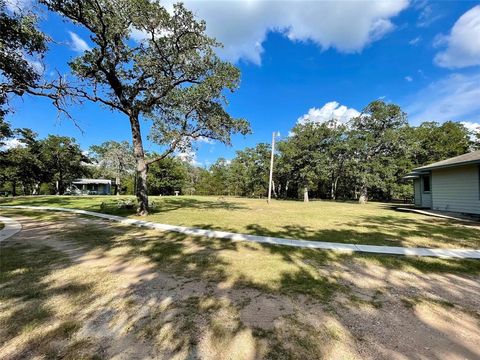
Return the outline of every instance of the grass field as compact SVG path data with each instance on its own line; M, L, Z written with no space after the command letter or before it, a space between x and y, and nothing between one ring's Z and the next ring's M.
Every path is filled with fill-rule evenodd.
M0 358L39 358L90 359L113 358L143 359L147 358L180 359L196 358L213 359L349 359L378 358L379 348L383 358L439 358L447 348L451 358L474 358L480 354L478 301L480 261L348 254L247 243L239 243L143 229L70 214L24 210L2 210L2 214L20 219L24 230L3 244L0 253ZM429 347L424 346L423 339L429 339Z
M150 201L155 204L155 208L146 219L155 222L260 235L332 242L415 247L461 247L480 248L480 227L465 227L453 221L440 219L417 214L396 211L391 204L377 203L360 204L347 202L315 201L308 203L293 201L273 201L269 206L264 200L233 198L201 197L151 197ZM74 208L121 215L135 218L134 210L117 209L118 198L113 196L84 197L51 196L49 197L20 197L0 200L1 205L38 205Z

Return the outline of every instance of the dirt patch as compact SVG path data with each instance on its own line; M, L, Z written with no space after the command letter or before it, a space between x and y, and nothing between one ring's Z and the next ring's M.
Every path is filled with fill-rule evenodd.
M291 298L283 296L279 296L259 294L257 296L253 296L248 304L240 310L240 318L244 324L254 328L259 328L265 330L272 330L275 326L275 322L280 320L284 316L290 315L294 312L295 304Z
M69 261L39 279L42 284L41 298L50 320L44 324L34 323L34 331L27 334L50 333L66 321L73 323L64 337L41 338L47 343L50 353L66 355L76 346L87 351L84 355L115 359L251 359L274 358L313 359L406 359L414 358L461 359L480 358L480 282L478 276L451 274L429 274L418 271L404 271L350 259L318 266L317 272L342 286L330 300L290 292L283 293L259 287L240 286L210 278L208 272L168 271L160 270L159 265L128 242L141 242L145 232L102 221L63 215L58 220L41 222L22 216L23 231L8 242L7 246L26 244L36 247L47 246L68 256ZM0 357L10 359L46 355L46 347L27 347L25 329L14 337L1 342ZM103 228L108 227L112 237L126 238L113 245L99 242L98 246L83 246L68 236L86 226ZM193 243L190 247L171 256L193 256L207 250L205 244ZM21 300L15 299L1 306L2 311L13 316ZM300 266L312 266L310 261L298 262ZM258 246L249 251L262 251Z

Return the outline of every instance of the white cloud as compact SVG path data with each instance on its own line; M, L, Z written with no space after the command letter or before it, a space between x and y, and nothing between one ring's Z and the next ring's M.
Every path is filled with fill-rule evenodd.
M8 139L2 140L3 144L0 148L3 150L8 150L14 148L20 147L24 147L25 145L16 138L10 138Z
M480 132L480 123L474 122L464 121L460 123L465 126L469 131L474 132Z
M138 42L142 42L147 39L147 34L143 31L135 28L130 28L130 37L134 40Z
M420 13L418 17L417 26L423 28L430 26L434 22L440 19L443 16L436 11L435 10L433 4L428 0L421 0L416 2L415 7L418 10L420 10Z
M359 116L360 112L353 108L347 108L346 106L342 105L335 101L326 103L322 108L313 108L309 109L308 113L298 118L297 122L301 124L310 123L310 122L317 123L322 123L326 122L330 120L334 120L340 123L347 123L351 118Z
M436 54L434 60L437 65L448 68L458 68L477 65L480 65L480 5L477 5L462 15L453 26L449 35L444 36L440 35L436 41L437 46L446 45L446 49Z
M195 140L199 143L211 144L209 145L211 145L215 143L215 140L205 137L202 136L198 138Z
M269 1L263 0L235 1L211 1L185 0L185 5L195 13L200 19L205 19L207 26L207 33L215 37L224 44L224 48L219 50L219 54L224 58L231 61L243 59L257 64L261 64L262 45L266 38L269 31L277 32L283 34L292 41L312 41L324 50L334 48L341 52L350 53L359 52L367 45L379 39L394 28L391 18L397 15L408 6L409 0L385 1L301 1ZM171 9L173 1L167 0L167 8Z
M410 76L405 76L405 80L408 82L412 82L413 80L414 79Z
M472 141L476 140L476 134L479 133L480 133L480 122L476 122L464 121L460 123L463 125L470 131L471 135L471 139Z
M472 75L452 74L438 81L432 83L414 95L411 102L405 108L410 118L411 124L417 124L424 121L433 121L442 122L450 120L457 121L467 121L480 122L480 72Z
M45 70L45 68L42 62L37 60L31 59L27 59L27 60L29 64L37 74L43 74Z
M85 40L84 40L74 32L70 31L68 31L68 32L70 36L71 40L69 44L72 50L76 51L77 52L82 52L87 51L91 49L89 45L87 44Z
M408 43L413 46L419 45L417 44L423 39L419 36L415 38L410 40Z
M192 149L186 149L182 151L176 153L176 157L180 159L182 161L189 163L193 165L197 165L197 167L200 163L197 160L197 156L196 152Z

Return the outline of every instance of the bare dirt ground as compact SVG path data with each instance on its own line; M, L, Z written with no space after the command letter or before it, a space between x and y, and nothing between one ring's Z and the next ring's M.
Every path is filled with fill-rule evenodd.
M126 228L99 220L62 215L57 220L43 221L17 215L23 226L22 232L11 239L3 248L25 246L28 252L45 246L67 256L62 264L38 279L41 294L54 289L46 295L35 295L43 300L3 296L0 308L0 331L0 357L4 359L39 358L179 359L480 359L480 276L443 273L426 273L387 268L378 264L346 260L318 267L318 272L347 290L337 291L328 301L310 295L270 291L254 286L232 286L231 282L195 272L166 270L141 253L131 257L132 249L120 246L106 250L82 245L68 238L69 231L95 226L112 228L113 235L124 236ZM18 321L19 311L33 311L26 305L29 301L48 310L48 317L15 331L8 327L8 321ZM146 231L130 228L128 236L140 240ZM191 253L201 250L199 244L191 243L187 251ZM71 323L72 330L65 330L65 322Z

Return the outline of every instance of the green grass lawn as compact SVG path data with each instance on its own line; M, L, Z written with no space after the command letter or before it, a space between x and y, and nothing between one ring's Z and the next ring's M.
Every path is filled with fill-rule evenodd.
M269 205L263 200L252 199L180 196L182 197L150 197L150 201L157 206L149 216L143 219L155 222L237 232L249 234L332 242L397 246L446 247L463 247L480 248L480 227L466 227L456 222L417 214L396 211L391 204L377 203L369 203L365 205L349 202L315 201L308 203L293 201L274 201ZM21 197L0 200L1 205L38 205L74 208L116 214L136 218L134 210L118 209L116 205L118 198L114 196L81 197L49 196L47 197Z

